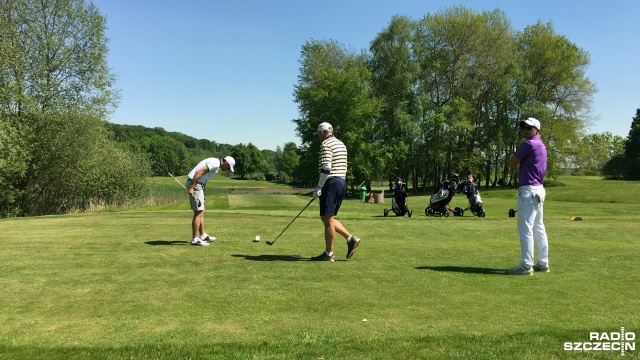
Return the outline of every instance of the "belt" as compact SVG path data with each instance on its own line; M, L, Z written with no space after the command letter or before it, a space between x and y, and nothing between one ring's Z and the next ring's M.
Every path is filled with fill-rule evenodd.
M543 187L543 185L522 185L518 188L521 189L527 189L538 188Z

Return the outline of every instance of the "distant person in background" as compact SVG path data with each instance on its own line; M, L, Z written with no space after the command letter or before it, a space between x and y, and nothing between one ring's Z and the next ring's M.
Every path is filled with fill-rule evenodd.
M548 240L543 220L543 206L546 194L543 183L547 167L547 151L540 135L540 121L534 118L528 118L520 122L520 130L525 139L510 160L509 165L512 169L519 164L519 173L518 177L520 186L517 202L517 226L520 240L521 252L520 265L505 271L511 275L531 275L535 272L549 272L548 245ZM537 263L534 265L534 244L538 249Z
M320 199L320 216L325 228L325 251L318 256L310 258L314 261L335 261L333 250L334 241L336 232L343 236L347 243L347 259L351 258L359 245L360 239L351 235L335 217L346 194L347 150L345 145L333 135L333 128L330 123L323 122L318 127L317 132L321 142L319 167L320 175L319 181L313 193L313 199Z
M190 204L193 211L192 230L192 236L191 245L204 246L208 246L210 242L215 241L216 238L207 234L204 228L205 192L206 182L215 176L219 170L228 170L234 173L235 159L229 155L222 159L214 158L208 158L203 160L189 172L186 188L190 197Z

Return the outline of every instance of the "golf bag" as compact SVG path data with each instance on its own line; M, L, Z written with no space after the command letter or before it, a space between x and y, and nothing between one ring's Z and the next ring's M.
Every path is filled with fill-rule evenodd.
M458 188L458 192L465 194L467 196L469 203L469 207L463 210L470 210L476 216L481 217L485 217L485 212L482 205L482 201L479 193L478 186L474 181L473 174L469 174L466 180L459 184Z
M464 211L458 207L452 209L449 205L459 186L459 179L458 174L453 173L451 179L441 182L436 190L431 196L429 205L425 209L425 216L432 216L436 215L441 216L449 216L450 211L455 216L462 216Z
M406 191L405 185L400 178L397 178L395 184L394 192L392 200L392 206L391 210L398 216L403 216L407 213L409 218L412 216L412 210L408 208L408 205L406 199L408 195ZM389 209L384 209L384 217L388 216L389 212Z

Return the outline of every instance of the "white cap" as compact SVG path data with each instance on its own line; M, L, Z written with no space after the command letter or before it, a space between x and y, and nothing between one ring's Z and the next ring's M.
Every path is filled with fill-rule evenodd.
M236 163L234 158L230 156L226 156L224 159L228 164L229 162L230 167L230 171L233 172L234 172L234 168L235 164Z
M332 125L327 122L322 122L324 123L319 124L317 131L333 131L333 129Z
M530 117L520 122L520 126L522 126L524 124L537 128L539 131L540 129L540 121L532 117Z

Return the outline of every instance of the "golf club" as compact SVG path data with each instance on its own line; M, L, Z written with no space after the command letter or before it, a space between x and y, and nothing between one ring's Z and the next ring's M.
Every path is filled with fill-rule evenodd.
M302 213L311 203L314 199L312 196L312 198L309 202L300 212L285 228L276 238L275 240L265 242L269 245L273 245L276 241L288 228Z
M162 166L158 164L156 164L160 167L165 171L177 182L186 190L188 189L175 177L166 169Z

